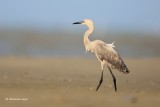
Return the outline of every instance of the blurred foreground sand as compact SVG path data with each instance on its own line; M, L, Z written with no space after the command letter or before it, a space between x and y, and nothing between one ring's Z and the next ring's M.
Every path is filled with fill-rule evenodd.
M27 58L5 57L1 57L0 60L0 106L3 107L99 107L135 107L159 107L160 105L160 58L144 59L126 59L125 62L128 66L131 72L132 73L126 74L121 73L116 70L113 71L117 79L118 92L114 92L114 89L112 79L107 69L105 71L104 77L104 81L98 92L94 92L99 81L100 75L100 63L96 59L74 58Z

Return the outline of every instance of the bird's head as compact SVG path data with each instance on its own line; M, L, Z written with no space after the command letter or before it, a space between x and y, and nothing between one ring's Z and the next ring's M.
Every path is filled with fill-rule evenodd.
M82 24L88 26L88 27L93 26L93 21L89 19L85 19L85 20L73 23L74 24Z

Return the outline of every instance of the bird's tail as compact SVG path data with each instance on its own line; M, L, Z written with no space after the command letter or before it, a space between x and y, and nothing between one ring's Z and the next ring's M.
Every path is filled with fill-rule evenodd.
M124 64L121 70L122 72L126 74L130 72L126 65Z
M130 71L124 62L119 55L120 60L119 63L119 71L124 72L122 73L128 74Z

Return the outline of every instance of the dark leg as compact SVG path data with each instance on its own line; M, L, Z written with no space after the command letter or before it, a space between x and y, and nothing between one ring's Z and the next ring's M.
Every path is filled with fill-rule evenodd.
M108 68L112 76L114 84L115 91L117 91L116 79L113 73L112 72L112 71L109 66Z
M103 71L102 69L101 77L99 83L99 85L98 85L96 90L97 92L100 86L103 81Z

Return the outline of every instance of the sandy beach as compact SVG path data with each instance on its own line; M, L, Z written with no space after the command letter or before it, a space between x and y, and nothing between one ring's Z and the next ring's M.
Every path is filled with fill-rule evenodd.
M124 59L124 60L131 72L128 74L123 74L116 70L112 70L117 79L117 84L118 90L116 93L114 90L112 78L108 70L105 68L104 77L104 81L99 90L95 92L97 85L99 81L101 71L100 67L100 63L94 58L81 58L77 57L59 58L42 58L20 57L1 57L0 60L0 106L3 107L66 107L107 107L105 106L112 107L159 107L160 105L160 59L156 58Z

